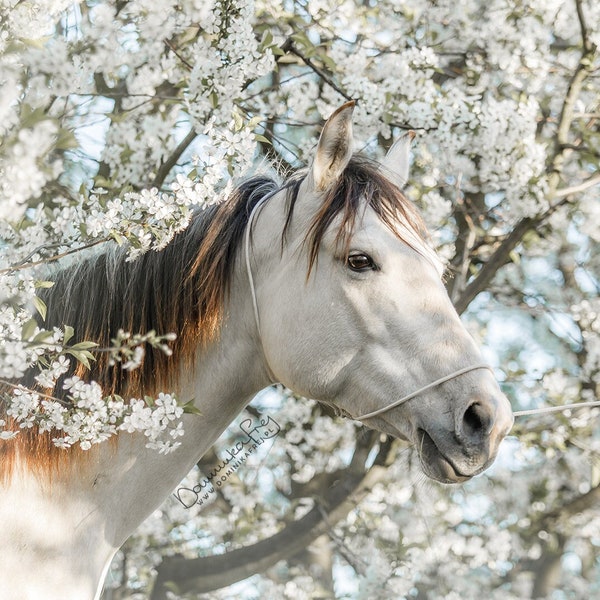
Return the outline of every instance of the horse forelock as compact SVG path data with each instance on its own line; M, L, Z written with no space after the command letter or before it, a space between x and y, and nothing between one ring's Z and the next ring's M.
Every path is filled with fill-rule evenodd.
M337 228L335 235L335 243L347 254L357 222L366 206L372 209L383 223L402 241L434 262L437 260L429 244L429 236L424 221L415 207L395 184L386 177L379 164L365 157L354 156L334 186L326 192L318 210L313 217L305 237L308 248L309 273L315 264L321 243L326 233L334 224ZM290 188L288 213L285 228L289 227L302 180L296 180Z
M181 232L162 250L147 252L135 260L127 261L127 248L112 247L103 252L92 252L82 260L58 267L51 278L55 285L39 293L49 309L43 326L48 329L70 325L76 332L68 345L83 341L95 341L101 349L109 348L118 331L146 334L152 330L161 335L174 332L177 336L171 345L172 355L168 356L159 349L147 346L140 366L130 371L123 369L121 363L111 364L109 352L97 352L89 370L75 361L70 371L59 380L53 390L40 388L35 379L37 371L32 368L18 384L64 400L63 380L73 375L98 382L106 395L117 394L125 398L141 397L176 388L176 381L182 367L191 365L199 349L218 337L237 252L252 208L266 195L279 187L270 177L256 176L241 183L226 201L196 212L189 226ZM40 433L34 428L23 430L13 439L0 442L0 475L9 476L16 457L27 466L45 472L62 462L61 457L71 456L73 452L56 448L52 442L57 432ZM6 412L0 402L0 417Z

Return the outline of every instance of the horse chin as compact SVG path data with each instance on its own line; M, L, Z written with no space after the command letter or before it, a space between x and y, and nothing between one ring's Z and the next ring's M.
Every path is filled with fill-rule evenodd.
M417 434L417 447L422 469L425 474L432 479L445 484L457 483L461 483L470 479L475 473L468 475L461 473L444 454L442 454L429 434L422 429L418 429Z
M414 445L417 451L422 469L426 476L436 481L447 484L463 483L485 470L494 460L495 454L487 458L484 464L479 464L472 472L466 473L461 470L447 454L443 453L430 435L422 428L416 429L416 433L403 433L393 424L378 416L369 420L369 427L398 439L406 441Z

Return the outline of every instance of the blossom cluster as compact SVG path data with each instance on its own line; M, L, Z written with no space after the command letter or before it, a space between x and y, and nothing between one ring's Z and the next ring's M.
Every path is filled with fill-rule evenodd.
M176 449L180 444L176 439L184 434L181 418L185 410L178 404L176 397L161 392L156 399L131 399L126 402L119 396L104 397L100 386L96 382L87 383L74 375L63 382L66 393L63 399L54 398L17 385L13 391L6 414L19 428L1 429L8 424L4 420L0 420L0 440L10 440L19 434L19 429L36 427L40 433L50 431L53 436L52 441L58 448L69 448L76 444L81 450L88 450L95 444L101 443L120 432L141 433L148 438L146 447L157 450L164 454ZM55 377L66 372L67 364L59 359L48 369Z
M145 346L149 345L168 355L172 352L168 343L174 339L174 334L159 336L152 331L142 335L119 331L110 348L99 349L94 342L69 343L75 331L68 326L47 331L39 328L33 319L19 327L19 341L4 343L0 351L0 380L10 391L3 392L3 401L7 402L6 417L13 420L12 425L4 419L0 419L0 439L9 440L18 435L20 429L36 427L39 432L53 432L52 442L58 447L67 448L77 444L84 451L121 431L142 433L148 438L146 446L165 454L181 445L176 439L183 434L183 424L181 418L187 408L179 405L175 396L161 392L156 399L149 397L125 400L117 395L106 396L98 383L71 376L61 381L61 377L68 373L75 360L89 366L95 358L93 352L108 352L111 364L120 363L124 371L139 368L145 353ZM38 363L38 371L35 377L36 389L54 390L58 384L64 392L58 398L13 382L22 377L32 363ZM4 306L2 312L10 315Z

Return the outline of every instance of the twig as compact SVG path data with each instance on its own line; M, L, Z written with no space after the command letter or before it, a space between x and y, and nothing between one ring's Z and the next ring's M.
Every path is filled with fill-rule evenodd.
M193 65L192 65L184 58L181 55L171 41L164 39L164 43L176 56L189 71L193 70Z
M600 158L600 151L595 151L588 147L577 144L572 144L564 144L561 149L570 150L587 154ZM597 119L594 116L593 120Z
M110 241L111 237L105 237L77 248L71 249L60 254L45 258L38 261L28 263L24 261L16 265L6 268L0 270L0 274L8 273L34 267L43 264L47 264L53 262L70 255L93 247L100 244Z
M8 386L14 389L34 394L41 397L57 402L64 406L70 406L70 403L66 401L51 395L45 394L41 392L36 390L32 390L25 386L18 384L11 383L10 381L0 379L0 385Z
M281 47L284 52L288 52L295 55L299 58L331 87L341 95L348 101L355 100L341 88L320 68L309 58L304 56L294 45L292 40L289 38Z
M600 174L598 174L577 185L559 189L554 193L554 198L564 198L570 195L580 192L584 191L596 185L600 184Z
M356 573L365 578L367 574L368 564L362 557L356 555L348 546L343 539L338 536L333 530L333 524L331 524L327 513L321 505L317 501L315 505L320 514L323 521L330 527L326 534L334 543L337 547L339 552Z
M23 265L29 261L33 256L44 250L52 250L60 247L63 244L57 243L52 244L48 244L42 245L37 247L33 250L24 258L17 265Z

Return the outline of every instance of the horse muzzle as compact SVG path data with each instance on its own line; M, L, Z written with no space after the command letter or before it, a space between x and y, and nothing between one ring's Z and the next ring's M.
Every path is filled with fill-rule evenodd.
M497 399L474 400L462 411L458 411L455 417L453 430L436 427L417 427L415 442L422 468L427 476L443 483L458 483L463 482L482 472L492 464L497 454L500 443L512 427L513 417L508 400L503 396Z

